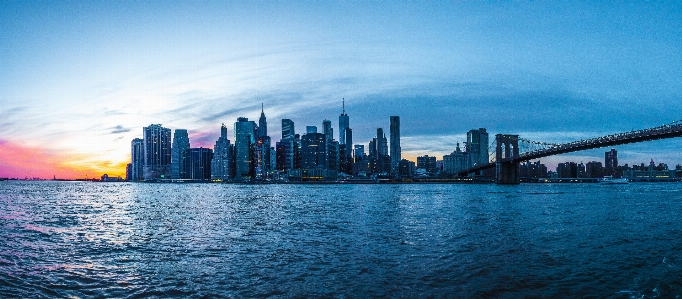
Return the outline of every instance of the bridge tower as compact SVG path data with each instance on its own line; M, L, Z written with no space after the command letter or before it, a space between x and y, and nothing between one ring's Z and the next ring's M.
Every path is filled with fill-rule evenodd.
M518 135L498 134L496 136L496 184L519 184L519 166L515 159L519 157Z

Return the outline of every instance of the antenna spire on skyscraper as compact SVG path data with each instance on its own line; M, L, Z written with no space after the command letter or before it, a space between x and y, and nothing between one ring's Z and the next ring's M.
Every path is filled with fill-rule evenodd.
M345 98L341 98L343 99L343 105L342 103L343 110L343 114L345 114Z

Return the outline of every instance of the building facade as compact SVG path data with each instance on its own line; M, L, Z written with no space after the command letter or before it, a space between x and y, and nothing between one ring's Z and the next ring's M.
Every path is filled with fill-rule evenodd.
M346 138L346 131L349 127L349 117L345 112L345 97L343 100L343 108L342 113L339 117L339 144L341 145L345 145L347 141ZM351 143L353 142L348 142Z
M391 173L395 175L399 175L400 163L401 159L400 132L400 120L399 116L390 116L390 147L391 169Z
M176 129L174 133L173 138L171 158L171 178L176 179L183 177L185 172L184 165L184 151L190 148L190 143L187 130L183 129Z
M162 126L161 124L153 124L147 127L144 127L143 132L144 154L144 158L143 175L145 180L160 179L169 178L171 174L171 130Z
M455 151L450 154L443 157L443 172L450 174L456 174L460 171L465 170L467 167L468 160L467 153L461 151L459 143L457 143Z
M235 155L235 174L234 178L237 180L251 180L254 176L254 156L253 150L255 142L256 125L253 121L249 121L248 118L240 117L234 125Z
M144 144L143 139L136 138L131 141L131 168L129 181L139 181L144 179L143 173L144 161Z
M211 180L211 163L213 156L213 150L206 148L191 148L184 151L184 157L183 161L184 163L185 173L183 179L198 180Z
M466 152L468 153L468 167L470 168L481 164L485 164L489 163L489 154L488 147L489 137L487 132L485 128L471 129L467 134Z
M211 163L211 180L224 181L231 179L233 177L234 171L233 146L227 136L227 127L222 123L221 130L221 135L215 143L213 157Z

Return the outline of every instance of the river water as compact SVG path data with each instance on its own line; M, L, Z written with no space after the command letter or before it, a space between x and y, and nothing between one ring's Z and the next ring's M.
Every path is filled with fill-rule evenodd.
M524 184L516 186L444 184L361 185L283 185L173 184L0 181L0 297L45 298L157 298L178 297L198 298L387 297L518 298L522 297L673 298L682 296L682 183L633 183L626 185L573 184Z

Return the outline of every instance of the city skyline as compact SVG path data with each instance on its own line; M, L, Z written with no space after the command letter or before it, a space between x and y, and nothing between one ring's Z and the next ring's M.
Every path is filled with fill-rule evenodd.
M220 123L228 124L228 136L233 136L231 125L239 117L256 120L265 105L272 144L280 139L281 119L291 119L301 131L307 125L320 126L323 119L332 120L331 128L339 129L338 114L349 115L354 144L367 145L380 127L389 132L389 116L400 115L401 156L414 161L421 155L437 156L439 160L467 140L467 131L485 127L490 134L507 133L542 142L561 143L661 125L682 119L682 73L682 11L678 3L629 3L618 6L604 3L427 3L233 3L102 3L80 2L58 3L2 2L0 16L0 177L78 178L125 174L132 138L142 138L141 129L152 123L187 130L193 147L212 148L220 134ZM671 139L617 147L620 164L638 164L652 159L674 165L682 162L681 140ZM599 149L542 159L550 169L566 161L603 161L603 151Z

